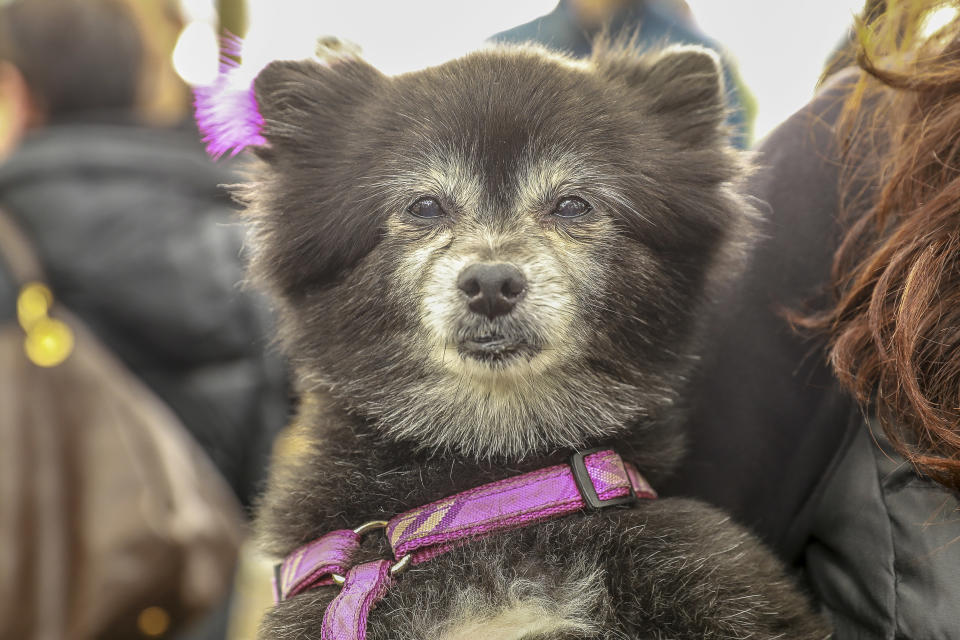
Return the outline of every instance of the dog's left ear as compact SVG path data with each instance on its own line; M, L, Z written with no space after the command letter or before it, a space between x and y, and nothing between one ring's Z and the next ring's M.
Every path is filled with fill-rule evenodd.
M704 47L685 45L673 46L653 54L638 54L629 47L599 46L593 59L598 71L609 79L625 83L640 93L650 112L670 116L663 119L672 138L692 146L711 143L721 134L726 117L725 89L721 64L716 53Z

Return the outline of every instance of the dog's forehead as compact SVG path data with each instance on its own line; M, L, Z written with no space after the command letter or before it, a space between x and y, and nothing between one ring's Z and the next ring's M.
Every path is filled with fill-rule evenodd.
M477 188L495 198L575 178L579 170L588 165L591 157L602 159L605 143L613 134L610 105L601 100L602 81L583 66L573 62L529 55L481 55L399 78L390 111L398 121L399 142L411 160L410 171L426 170L432 177L455 183L479 182Z

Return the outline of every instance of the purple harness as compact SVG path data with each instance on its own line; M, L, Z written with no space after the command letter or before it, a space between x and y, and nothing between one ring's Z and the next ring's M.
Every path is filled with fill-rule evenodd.
M276 567L274 582L275 599L279 602L319 586L335 584L343 587L324 613L321 640L365 640L368 615L396 576L409 566L426 561L471 539L540 522L587 508L594 509L631 502L639 498L654 499L657 495L634 466L625 462L611 449L601 449L574 455L568 464L557 465L481 486L403 513L388 521L372 521L352 530L336 530L297 549ZM352 566L351 558L358 549L364 533L384 529L396 561L382 560Z

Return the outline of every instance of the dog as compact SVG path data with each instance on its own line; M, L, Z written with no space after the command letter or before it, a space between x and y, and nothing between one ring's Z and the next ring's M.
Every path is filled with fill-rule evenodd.
M382 520L466 491L545 469L564 470L572 453L607 447L636 466L653 488L682 461L682 389L695 364L710 298L735 276L745 253L755 213L738 189L747 165L727 141L722 79L716 55L700 47L676 47L642 55L623 44L601 43L591 58L580 62L533 46L489 48L423 71L388 78L354 55L327 61L274 61L257 76L253 91L263 122L255 169L239 192L251 229L251 278L270 294L278 307L280 341L297 374L301 404L296 421L314 442L295 462L275 468L258 513L259 536L268 552L284 558L330 532ZM717 509L693 500L669 498L574 512L461 540L394 577L362 614L361 637L410 640L613 638L826 638L830 632L772 555L754 537ZM322 621L343 587L328 582L282 599L267 615L260 633L264 639L334 637ZM351 553L350 566L390 557L391 548L384 536L366 535Z

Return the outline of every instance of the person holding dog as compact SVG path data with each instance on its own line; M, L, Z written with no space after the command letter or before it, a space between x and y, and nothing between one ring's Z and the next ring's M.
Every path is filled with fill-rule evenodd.
M838 73L811 103L785 122L761 144L749 192L768 204L766 225L743 282L720 304L691 419L691 456L669 491L697 495L732 511L738 519L757 531L786 559L805 569L811 588L833 618L837 638L954 638L960 625L960 408L960 218L957 213L960 137L960 21L955 18L930 36L922 30L927 17L943 3L905 0L888 3L887 12L861 26L860 68Z

